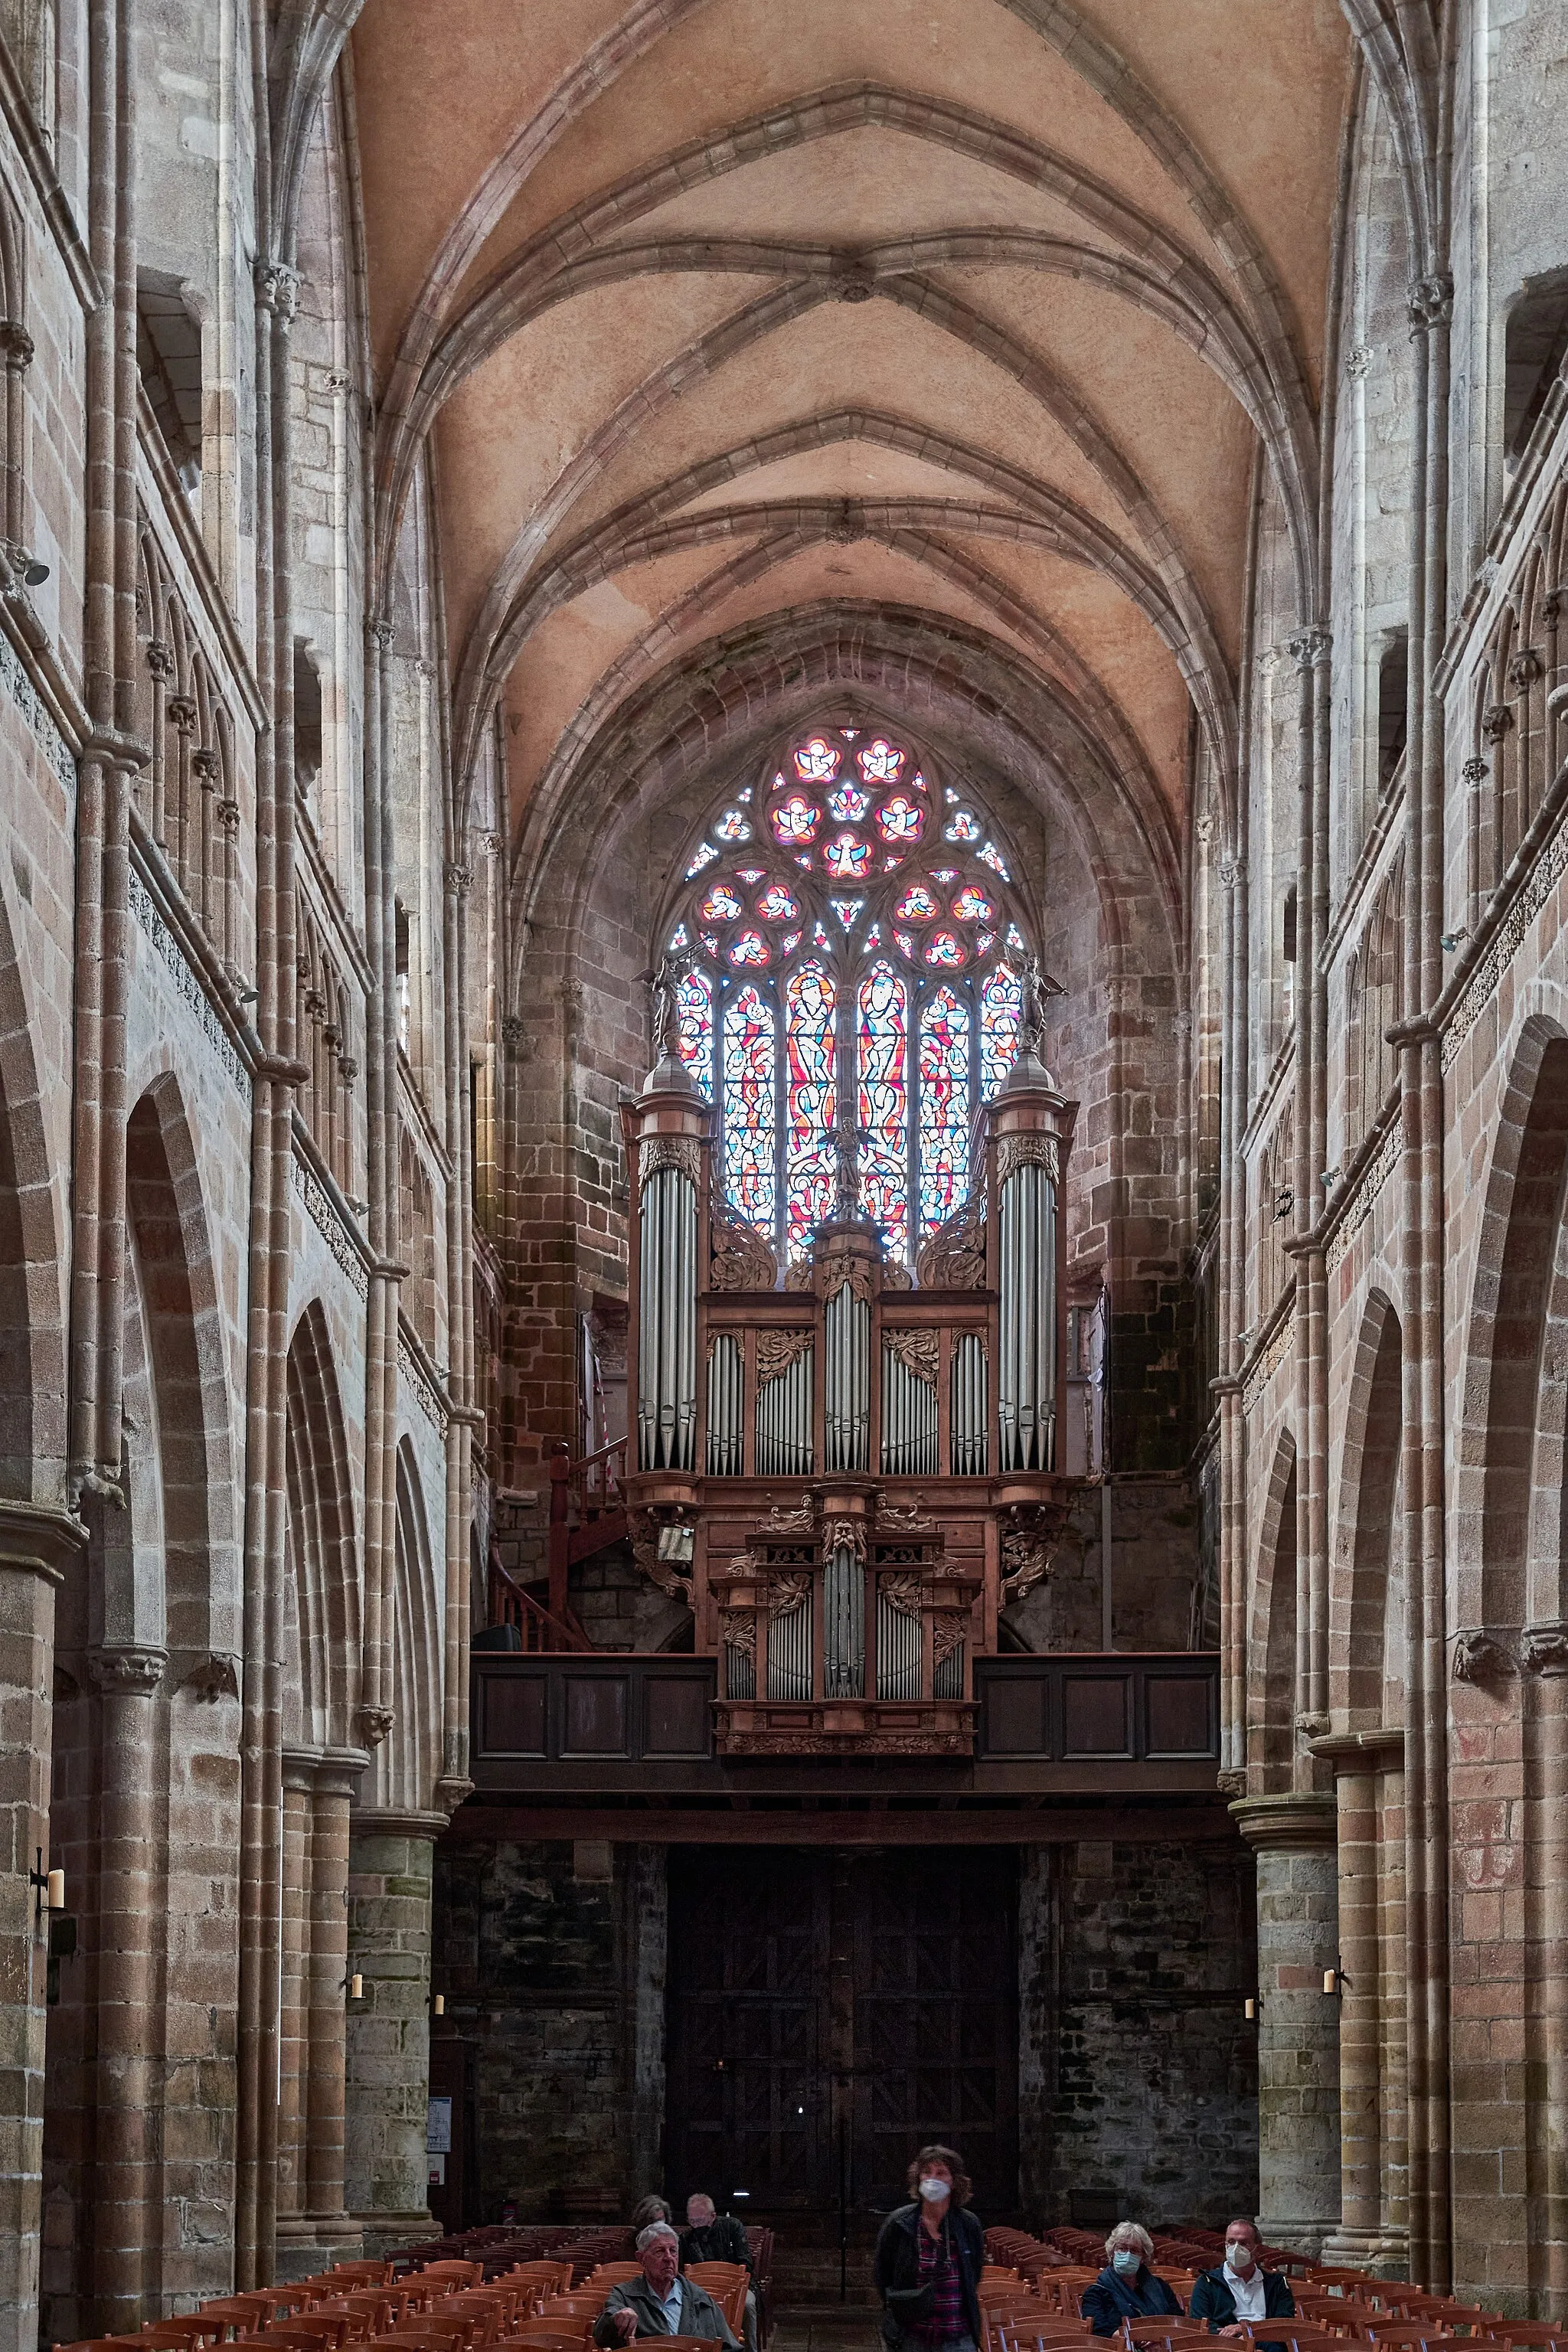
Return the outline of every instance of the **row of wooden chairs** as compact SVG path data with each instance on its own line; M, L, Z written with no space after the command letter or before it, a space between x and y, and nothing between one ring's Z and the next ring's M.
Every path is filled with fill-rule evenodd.
M1293 2256L1295 2315L1239 2324L1249 2343L1285 2346L1288 2352L1568 2352L1568 2324L1516 2320L1403 2282L1384 2280L1356 2270L1316 2265ZM988 2264L980 2290L986 2352L1069 2352L1089 2328L1081 2315L1081 2297L1102 2266L1103 2244L1087 2232L1060 2230L1037 2242L1006 2231L987 2232ZM1210 2337L1207 2324L1184 2316L1129 2320L1120 2334L1130 2352L1196 2352L1197 2340ZM1193 2233L1180 2240L1155 2239L1155 2269L1185 2307L1196 2284L1196 2271L1178 2268L1169 2256L1182 2252L1205 2266L1218 2260L1224 2244L1215 2233ZM1061 2258L1054 2264L1033 2259L1047 2244Z

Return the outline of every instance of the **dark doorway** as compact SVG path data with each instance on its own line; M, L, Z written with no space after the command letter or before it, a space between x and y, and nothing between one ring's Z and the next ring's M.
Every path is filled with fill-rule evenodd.
M668 2186L680 2197L698 2185L757 2214L836 2210L841 2195L858 2214L900 2200L907 2161L924 2140L954 2141L966 2158L982 2210L999 2214L1016 2205L1018 2175L1016 1858L1009 1849L846 1849L767 1848L671 1850L667 2130Z

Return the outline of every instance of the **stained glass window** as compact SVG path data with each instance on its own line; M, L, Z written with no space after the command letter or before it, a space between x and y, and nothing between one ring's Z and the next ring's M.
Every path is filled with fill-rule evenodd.
M1021 1011L1021 987L1018 978L1005 966L999 966L982 989L980 1052L982 1087L987 1097L1002 1084L1017 1053Z
M858 995L858 1118L862 1135L860 1170L862 1198L867 1213L886 1227L890 1252L900 1257L907 1255L908 1215L909 1099L907 988L888 962L879 962L860 984Z
M722 1151L724 1189L731 1202L741 1215L770 1234L775 1225L777 1199L775 1085L776 1023L773 1007L754 985L748 984L731 997L724 1010L722 1037Z
M943 986L926 1001L919 1020L919 1138L920 1218L922 1234L934 1228L960 1206L968 1189L968 1150L970 1118L970 1013L968 1002L951 986Z
M682 974L678 992L680 1054L700 1090L716 1103L717 1170L732 1209L765 1232L783 1259L804 1255L816 1223L834 1213L837 1192L837 1118L846 1095L854 1105L861 1210L880 1223L889 1253L912 1265L921 1238L963 1204L971 1177L969 1140L973 1109L1002 1084L1017 1049L1024 962L1032 925L1012 879L1016 862L968 789L930 778L913 748L878 730L823 723L796 740L743 787L731 786L690 847L662 936Z
M791 974L785 988L786 1034L785 1188L789 1255L801 1255L816 1224L832 1212L836 1187L836 1158L832 1139L837 1113L835 1080L835 982L821 963L814 959Z

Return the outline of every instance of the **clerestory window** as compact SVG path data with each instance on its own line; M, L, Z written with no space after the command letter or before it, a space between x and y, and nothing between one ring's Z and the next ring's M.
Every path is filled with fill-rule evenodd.
M969 1189L973 1113L1001 1084L1017 1051L1027 934L1012 858L974 793L936 777L908 743L855 726L821 726L797 740L755 781L721 800L689 852L664 937L678 978L679 1050L699 1088L715 1107L715 1164L731 1211L766 1234L782 1263L803 1256L816 1225L836 1208L840 1140L852 1122L861 1209L882 1225L889 1255L911 1265L921 1240L961 1206Z

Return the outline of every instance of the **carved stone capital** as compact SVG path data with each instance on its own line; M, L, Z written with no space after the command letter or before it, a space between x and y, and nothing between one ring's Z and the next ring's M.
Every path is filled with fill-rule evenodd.
M1464 761L1460 772L1462 780L1474 787L1483 782L1490 775L1490 767L1488 761L1479 757L1475 757Z
M1495 744L1501 741L1515 726L1514 712L1505 704L1490 704L1483 711L1481 720L1481 733L1486 741Z
M1482 1686L1510 1678L1515 1673L1515 1663L1506 1647L1481 1629L1462 1630L1454 1639L1450 1669L1453 1681L1475 1686Z
M354 1722L362 1745L368 1749L375 1748L388 1737L395 1719L394 1711L388 1708L372 1706L363 1706L355 1711Z
M1515 652L1508 666L1508 682L1517 693L1523 693L1531 686L1539 682L1544 672L1544 665L1541 652L1533 647L1526 647Z
M1443 272L1421 277L1412 281L1407 293L1407 311L1413 334L1426 332L1439 325L1446 325L1451 320L1454 293L1452 275Z
M1524 1672L1549 1678L1568 1673L1568 1622L1548 1621L1526 1627L1521 1634L1519 1648L1520 1664Z
M239 1698L238 1660L228 1654L213 1654L199 1662L185 1677L182 1688L192 1691L204 1702L216 1703L220 1697Z
M182 733L188 733L194 730L198 717L197 705L190 697L168 697L165 703L165 715L173 725Z
M385 654L392 649L395 633L392 622L386 618L373 617L366 620L365 632L367 643L377 653Z
M299 273L289 265L276 259L263 257L258 258L253 268L258 303L282 325L291 324L297 310L300 280Z
M18 321L12 320L0 320L0 356L7 369L15 373L20 373L31 364L35 355L35 344L26 328Z
M215 788L220 772L221 763L218 752L210 747L202 746L195 750L191 756L192 770L201 780L205 788Z
M97 1645L88 1653L88 1670L100 1689L111 1696L151 1696L158 1687L167 1664L167 1652L158 1646L114 1643Z
M1316 627L1309 627L1288 640L1287 648L1297 669L1309 671L1327 662L1331 655L1332 641L1331 632Z
M145 651L145 657L149 671L155 678L165 680L174 676L175 669L175 658L172 648L163 641L153 639L148 642Z
M450 860L444 865L444 881L447 890L460 898L467 896L472 886L472 871L469 866L458 861Z

